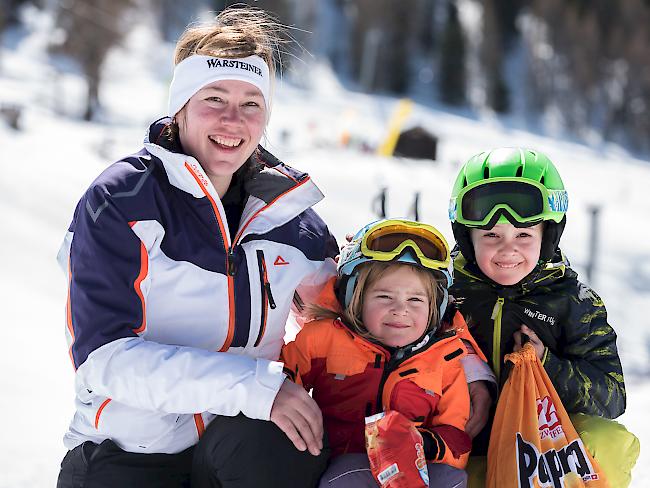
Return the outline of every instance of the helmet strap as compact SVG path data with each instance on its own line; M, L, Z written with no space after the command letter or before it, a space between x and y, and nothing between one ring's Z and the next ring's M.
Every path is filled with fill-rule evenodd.
M566 224L566 214L559 223L552 221L545 221L545 225L540 254L540 261L547 262L552 259L559 245L560 239Z
M439 309L438 323L434 329L435 330L438 328L446 311L449 299L449 295L448 291L446 287L443 287L443 295L442 300L440 304Z
M339 291L339 300L343 306L344 309L346 309L350 303L353 295L356 284L358 272L353 272L345 281L340 284Z
M456 244L461 253L465 258L467 262L475 262L475 256L472 242L471 241L470 232L469 228L462 224L456 222L452 222L452 228L453 234L456 241Z

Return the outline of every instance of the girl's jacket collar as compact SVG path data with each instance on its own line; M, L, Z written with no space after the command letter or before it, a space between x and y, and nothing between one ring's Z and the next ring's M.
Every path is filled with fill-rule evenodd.
M431 331L416 342L395 350L393 355L398 355L397 360L404 360L422 352L440 342L451 338L455 336L470 343L475 351L483 361L487 362L486 358L472 336L461 313L452 305L445 314L440 328L436 331ZM331 278L322 289L315 303L327 309L341 313L342 309L335 292L336 278ZM339 318L334 321L334 325L347 331L354 340L381 350L384 354L389 355L387 350L381 344L361 336Z

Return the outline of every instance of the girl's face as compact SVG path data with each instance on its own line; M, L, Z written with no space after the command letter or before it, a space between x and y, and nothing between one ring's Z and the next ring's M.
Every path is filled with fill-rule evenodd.
M427 331L430 309L430 303L426 289L421 277L415 272L411 266L397 266L393 269L389 269L376 281L370 286L366 288L363 295L362 320L365 327L372 336L387 346L400 347L410 344L420 338Z
M530 273L536 266L540 256L543 233L543 223L527 228L518 228L511 224L497 224L490 230L471 229L471 237L478 266L485 275L497 283L505 286L517 284Z
M225 182L227 188L233 175L253 153L262 137L266 122L266 109L263 96L258 88L247 82L232 80L222 80L207 85L192 96L178 117L181 142L185 151L199 162L215 187L222 186L218 182Z

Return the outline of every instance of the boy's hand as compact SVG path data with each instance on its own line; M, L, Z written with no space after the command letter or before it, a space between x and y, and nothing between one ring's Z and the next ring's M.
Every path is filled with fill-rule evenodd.
M479 380L468 384L471 405L470 416L465 427L465 431L472 439L480 433L487 423L492 399L485 382Z
M517 351L521 350L526 341L525 337L523 336L527 336L529 341L533 346L535 350L537 357L542 360L546 348L542 342L533 330L524 325L522 325L519 331L514 332L513 336L515 344L512 350Z
M286 378L276 397L271 410L270 418L288 437L299 451L307 449L314 456L319 455L323 446L323 427L322 414L317 404L302 387Z

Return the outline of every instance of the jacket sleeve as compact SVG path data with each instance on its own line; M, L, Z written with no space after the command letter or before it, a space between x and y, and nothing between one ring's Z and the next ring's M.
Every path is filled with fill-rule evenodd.
M616 334L607 321L607 313L603 302L597 294L583 284L578 283L578 292L570 312L570 323L564 324L565 343L556 351L547 350L542 362L552 381L567 411L571 413L582 413L615 419L625 411L626 397L624 378L616 344Z
M312 329L316 323L306 325L296 336L295 340L284 345L281 352L280 361L284 363L284 372L291 380L309 390L313 387L315 381L315 377L318 373L312 366L312 359L315 354Z
M335 259L339 252L336 240L325 224L313 210L309 209L303 213L303 221L301 231L301 248L312 265L312 270L302 279L295 292L292 305L292 309L300 326L304 325L304 308L306 304L317 303L323 289L336 274L336 264Z
M464 429L469 416L469 394L466 379L460 361L456 359L446 367L443 377L443 389L434 415L423 425L419 429L422 433L425 444L425 454L429 462L448 464L455 467L462 469L466 466L470 450L472 445L470 437L466 434Z
M206 351L201 349L163 344L143 339L137 334L144 324L144 304L138 284L146 252L112 197L104 188L94 184L78 205L68 236L70 258L60 253L68 271L69 289L67 312L67 326L71 357L76 370L78 386L136 408L173 413L197 413L207 411L231 416L241 412L252 418L268 419L274 398L284 379L280 363L231 354Z

